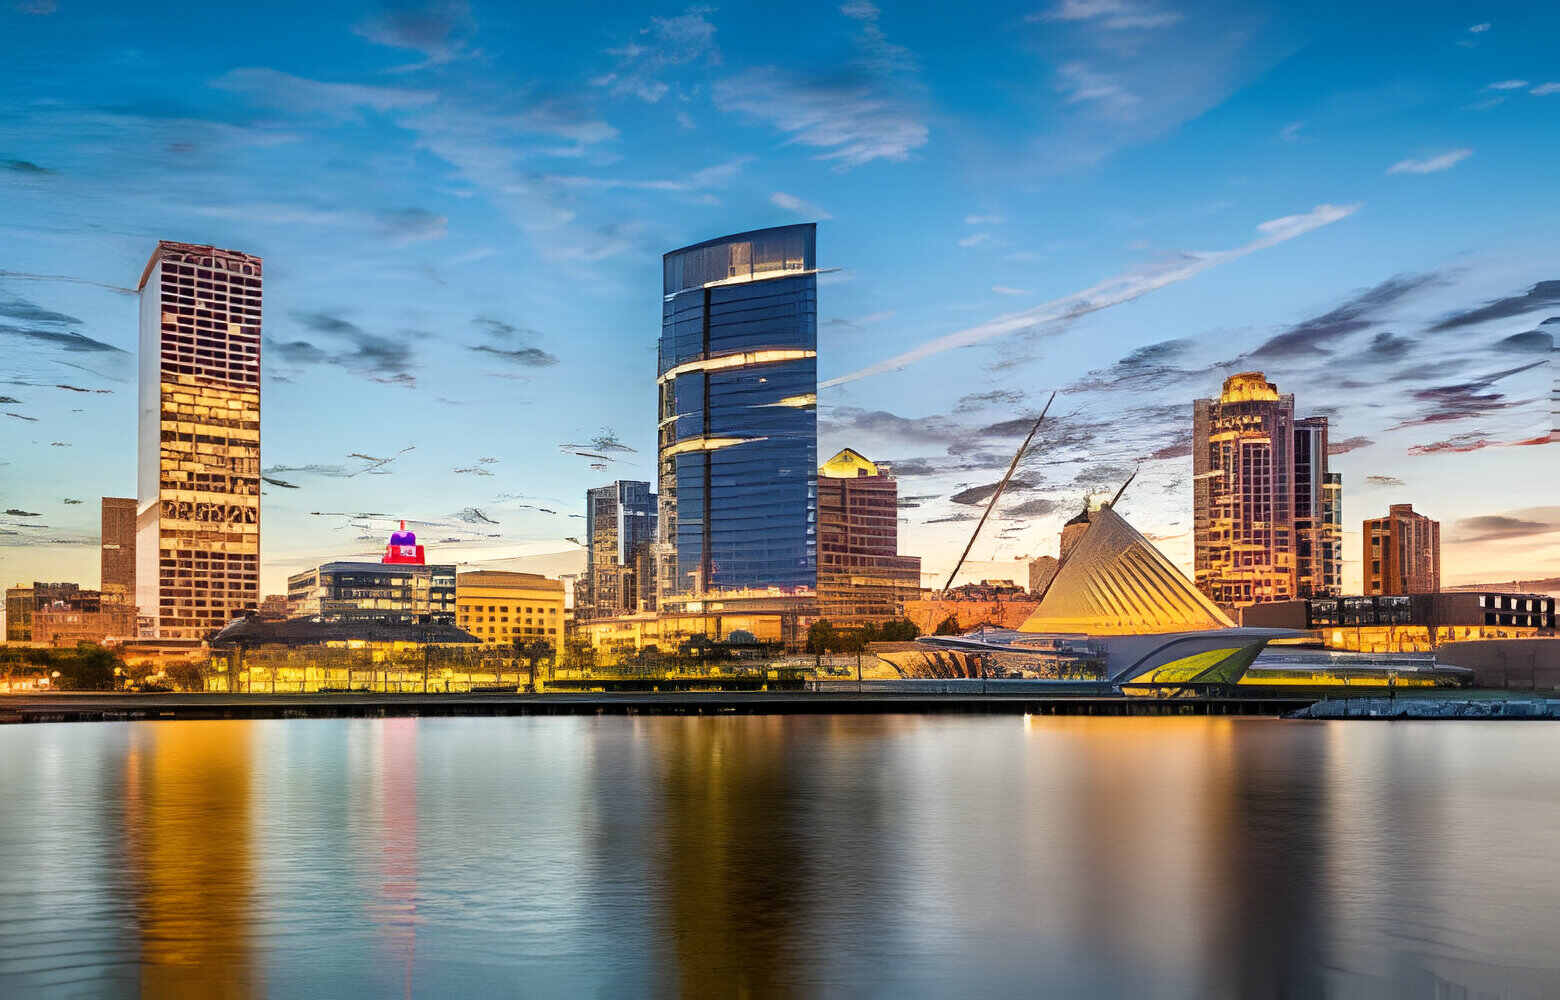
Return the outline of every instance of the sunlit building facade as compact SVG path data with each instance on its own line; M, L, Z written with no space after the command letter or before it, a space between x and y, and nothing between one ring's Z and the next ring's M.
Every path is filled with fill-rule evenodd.
M1411 504L1392 504L1386 517L1365 519L1362 531L1362 566L1364 590L1367 595L1394 595L1435 593L1441 590L1439 522L1414 511Z
M1297 598L1338 594L1341 584L1341 477L1327 470L1327 418L1295 419L1293 395L1281 394L1260 372L1244 372L1226 379L1219 399L1198 399L1194 405L1195 580L1197 587L1223 609Z
M920 557L899 555L897 542L898 508L897 483L887 466L880 466L847 447L819 467L817 483L818 521L818 615L836 624L879 623L901 617L905 603L920 597Z
M333 561L288 577L288 603L298 617L317 617L334 621L356 621L392 624L455 624L456 607L456 570L454 565L393 564L381 562Z
M533 573L498 571L475 571L459 574L456 581L456 609L458 626L486 645L510 647L517 641L524 643L543 641L558 650L564 631L564 583Z
M140 613L152 619L158 639L201 639L259 602L260 374L262 263L259 257L213 247L163 241L154 251L140 279L139 460L135 582Z
M101 502L100 555L100 588L106 601L133 606L135 599L135 542L137 501L133 498L102 497Z
M13 642L48 641L48 636L34 636L34 614L40 610L58 607L78 612L97 613L101 608L101 593L97 591L83 590L76 583L35 581L29 586L20 585L6 589L5 598L6 624L6 641Z
M578 620L629 614L656 608L654 560L649 551L655 542L657 518L656 497L647 482L621 481L586 491L586 570L576 589L575 613Z
M804 224L727 236L671 252L663 257L663 323L658 362L658 598L661 608L683 607L711 596L810 595L816 588L816 311L815 224Z

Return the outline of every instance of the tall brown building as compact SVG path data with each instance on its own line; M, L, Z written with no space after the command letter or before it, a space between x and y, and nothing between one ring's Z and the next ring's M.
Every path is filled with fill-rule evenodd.
M1387 516L1364 520L1362 535L1362 568L1365 595L1399 595L1436 593L1440 591L1440 551L1439 522L1413 511L1411 504L1391 504Z
M1282 394L1259 372L1244 372L1227 378L1219 399L1198 399L1194 405L1195 582L1200 590L1224 609L1302 597L1336 595L1341 588L1341 477L1327 470L1327 418L1295 419L1293 395Z
M135 571L136 511L137 501L133 498L102 497L101 502L101 527L100 588L105 599L115 603L133 605L136 599Z
M887 621L901 615L904 602L920 596L920 557L899 556L897 546L898 505L897 483L889 472L847 447L819 468L817 482L818 524L818 603L820 616L840 625Z
M139 467L135 581L140 614L155 620L158 639L199 639L259 603L260 374L262 263L259 257L213 247L163 241L153 253L140 279L140 356Z

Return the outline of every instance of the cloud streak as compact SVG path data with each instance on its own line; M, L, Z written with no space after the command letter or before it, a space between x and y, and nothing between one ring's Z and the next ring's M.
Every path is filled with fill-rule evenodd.
M1472 148L1459 148L1434 156L1422 159L1404 159L1387 168L1386 174L1428 174L1449 170L1473 154Z
M1129 302L1158 289L1190 279L1215 266L1264 250L1351 216L1361 206L1322 204L1305 213L1273 219L1258 225L1256 238L1238 247L1221 251L1185 253L1171 263L1147 270L1126 273L1021 312L1009 314L933 340L865 368L821 382L820 388L832 387L889 372L949 351L1061 320L1067 320Z

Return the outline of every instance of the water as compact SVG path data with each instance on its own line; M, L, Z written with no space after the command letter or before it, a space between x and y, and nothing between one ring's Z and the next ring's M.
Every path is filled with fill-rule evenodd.
M1541 723L1312 723L1204 718L897 717L567 718L319 720L9 726L0 735L0 996L795 995L1538 996L1560 994L1560 726Z

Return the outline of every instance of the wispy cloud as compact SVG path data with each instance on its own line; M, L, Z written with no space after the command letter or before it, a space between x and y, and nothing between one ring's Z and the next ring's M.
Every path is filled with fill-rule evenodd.
M867 367L820 383L823 389L891 371L942 353L1054 322L1077 317L1128 302L1156 290L1191 278L1210 268L1277 245L1352 215L1360 206L1322 204L1308 212L1275 219L1259 224L1255 239L1229 250L1185 253L1169 263L1153 268L1123 274L1025 311L1004 316L924 343L910 350Z
M775 206L791 213L819 220L826 220L832 218L830 214L819 206L787 193L777 191L771 195L770 201Z
M964 220L966 224L971 226L992 225L1000 225L1006 222L1004 216L993 214L972 214L966 216Z
M993 285L991 289L994 293L1007 296L1023 296L1031 294L1030 290L1015 288L1010 286L1000 285Z
M1491 27L1491 25L1488 21L1469 26L1468 31L1473 34L1481 34L1488 31Z
M978 232L962 237L957 241L957 245L962 248L970 248L981 245L990 241L992 237L990 233L982 232Z
M648 103L658 103L673 86L662 78L673 68L704 61L714 65L720 62L720 54L715 42L716 26L706 17L710 8L694 7L679 15L671 17L652 17L632 41L607 52L618 60L614 69L593 79L591 83L616 95L631 96Z
M1178 23L1184 17L1179 11L1158 9L1121 0L1064 0L1056 8L1028 17L1032 21L1064 21L1089 22L1111 31L1126 31L1164 28Z
M1279 136L1281 140L1292 143L1299 141L1301 137L1300 133L1304 127L1305 123L1301 121L1295 121L1287 124L1282 127L1279 132Z
M1529 86L1529 82L1521 79L1508 79L1488 84L1485 89L1493 91L1506 91L1523 89Z
M473 26L469 5L463 0L439 0L426 4L392 4L354 26L356 34L376 44L421 52L427 58L425 63L397 68L403 71L447 63L469 53L462 36L470 32Z
M353 116L365 109L381 113L427 107L438 99L432 90L318 81L263 67L246 67L231 70L214 80L213 87L246 94L255 102L296 112L312 112L335 117Z
M1560 82L1546 82L1535 87L1529 92L1536 96L1545 96L1556 93L1560 93Z
M1470 148L1461 148L1423 159L1407 159L1399 161L1387 169L1387 174L1428 174L1448 170L1472 155L1474 151Z
M833 78L803 79L771 67L754 69L715 84L714 100L722 110L739 112L765 122L787 134L790 141L822 150L817 158L834 162L839 169L858 167L876 160L903 161L928 141L929 130L919 114L899 98L878 88L870 79Z

